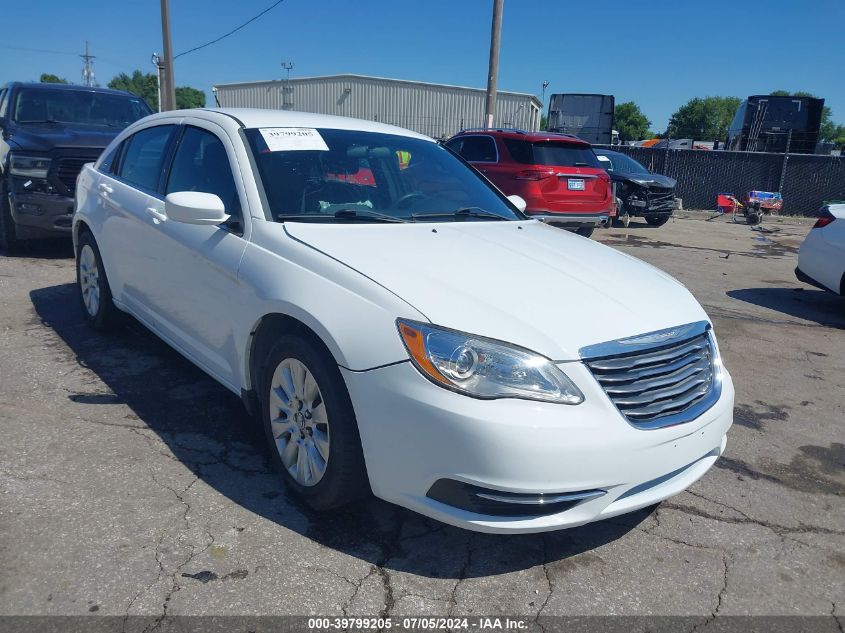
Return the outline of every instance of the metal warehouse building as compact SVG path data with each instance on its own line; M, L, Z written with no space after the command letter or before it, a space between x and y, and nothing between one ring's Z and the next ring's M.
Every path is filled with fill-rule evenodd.
M327 76L217 85L213 87L221 107L250 107L292 110L345 116L379 121L403 127L434 137L448 137L464 128L483 127L486 91L482 89L347 74ZM498 91L495 125L534 131L539 129L542 103L532 94Z

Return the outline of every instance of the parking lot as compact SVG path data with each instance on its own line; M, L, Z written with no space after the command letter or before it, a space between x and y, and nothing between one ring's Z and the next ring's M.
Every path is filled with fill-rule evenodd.
M598 230L593 238L664 269L688 286L713 319L725 362L737 386L736 410L725 457L688 491L654 508L568 531L511 537L476 534L448 527L376 500L331 516L316 516L287 495L265 456L262 437L235 397L134 322L107 337L93 333L82 321L76 297L72 254L66 244L43 244L23 256L0 258L0 614L106 614L115 615L210 614L456 614L509 614L532 618L559 615L842 615L845 608L845 300L798 283L793 272L808 222L765 220L760 231L742 224L682 217L656 229L636 219L628 229ZM833 631L842 620L828 618ZM606 273L625 277L625 268Z

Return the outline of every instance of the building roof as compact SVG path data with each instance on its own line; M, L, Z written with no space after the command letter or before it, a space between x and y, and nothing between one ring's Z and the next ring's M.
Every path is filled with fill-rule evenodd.
M282 83L288 80L292 83L323 80L350 79L357 80L369 80L412 85L417 86L425 86L477 92L485 93L486 89L447 84L371 76L356 74L336 74L330 75L293 78L289 80L279 79L219 84L214 84L214 89L220 88L254 86L276 83ZM542 105L540 100L533 94L499 90L498 94L531 98L538 106Z

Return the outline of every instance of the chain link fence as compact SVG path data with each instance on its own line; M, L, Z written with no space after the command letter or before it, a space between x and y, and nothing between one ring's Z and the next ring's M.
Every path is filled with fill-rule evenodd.
M845 200L845 157L817 155L651 148L628 146L595 146L626 153L652 171L672 177L678 181L675 197L682 198L684 209L715 209L718 193L731 193L742 199L748 191L756 190L781 192L784 200L783 214L815 216L826 200Z

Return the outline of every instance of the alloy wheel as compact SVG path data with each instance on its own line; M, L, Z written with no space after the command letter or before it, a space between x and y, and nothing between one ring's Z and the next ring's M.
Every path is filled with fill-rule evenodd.
M275 370L270 385L270 422L272 435L283 465L293 479L302 486L309 487L316 485L324 476L330 454L330 433L326 407L319 387L313 375L304 363L294 358L282 359Z
M99 309L100 303L99 271L95 254L91 246L86 243L82 248L79 259L79 282L83 300L86 310L91 317L96 317Z

